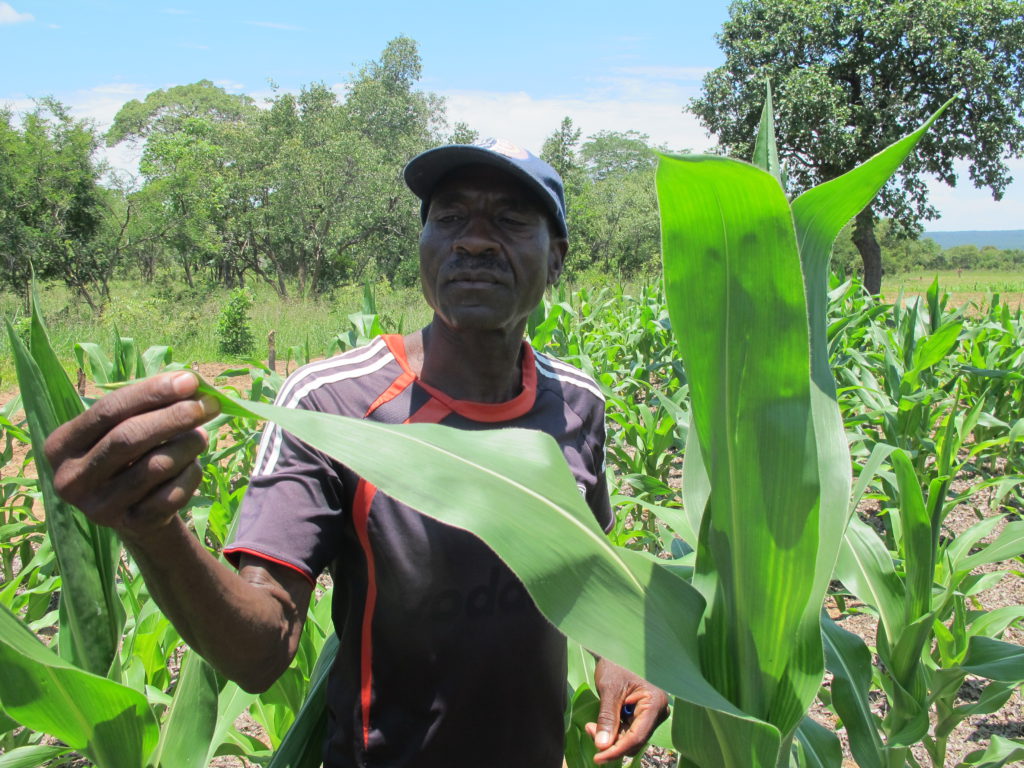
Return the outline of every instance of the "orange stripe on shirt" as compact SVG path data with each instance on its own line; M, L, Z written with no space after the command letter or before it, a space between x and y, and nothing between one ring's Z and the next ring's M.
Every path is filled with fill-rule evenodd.
M477 422L490 423L510 421L523 416L531 411L535 403L537 394L537 372L534 354L531 346L525 340L522 344L521 359L521 391L513 399L499 403L484 403L454 398L417 378L416 383L435 399L447 406L452 411ZM405 372L412 373L404 345L404 337L394 334L381 336L399 364Z
M355 494L353 506L353 521L357 537L363 550L367 569L367 592L365 598L361 631L360 666L360 699L364 750L368 749L373 683L373 641L372 624L375 611L378 591L375 568L375 556L369 539L368 524L373 499L377 492L377 487L360 478ZM405 423L438 423L452 411L446 405L432 399L408 418Z
M366 560L367 574L367 592L364 603L363 621L361 630L360 693L364 750L368 748L370 724L370 710L372 695L372 662L373 658L372 635L372 625L377 596L377 588L374 553L369 541L368 524L372 501L377 491L376 487L360 478L355 495L353 509L353 519L355 530Z
M431 398L418 410L406 419L404 423L431 423L438 424L447 416L452 412L451 408L436 399Z
M416 379L410 370L404 370L392 383L369 407L365 413L364 418L373 413L376 409L395 398L400 394Z

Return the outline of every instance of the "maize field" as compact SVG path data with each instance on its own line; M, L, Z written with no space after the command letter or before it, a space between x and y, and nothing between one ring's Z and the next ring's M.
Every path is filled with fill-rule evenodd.
M468 434L431 425L390 426L279 408L271 404L284 377L258 361L230 370L203 388L222 402L222 414L209 424L203 485L182 513L198 539L216 555L230 539L263 424L268 419L341 461L386 492L434 517L471 530L502 556L571 644L565 758L571 768L592 764L593 745L582 729L596 712L591 651L630 668L673 696L672 715L653 738L680 766L736 768L751 766L1003 766L1024 760L1024 734L994 735L973 751L950 739L986 716L1019 706L1024 674L1024 518L1024 317L993 296L983 304L953 306L936 282L923 297L885 304L828 275L828 253L835 235L905 157L924 128L859 168L790 202L782 192L768 139L754 166L718 157L664 157L658 170L665 262L664 282L636 291L555 289L529 320L533 346L583 369L598 381L607 402L607 470L618 522L609 536L600 533L551 442L536 433L509 429ZM337 642L330 621L330 582L320 580L294 663L265 694L247 694L183 645L115 537L57 498L40 449L47 433L89 405L51 349L38 300L26 341L8 324L22 392L0 408L0 767L97 765L101 768L201 768L212 765L317 766L324 725L324 679ZM84 339L75 349L81 383L109 386L179 366L168 346L139 350L131 339L115 338L111 346ZM369 291L335 346L355 346L384 331ZM430 468L441 495L387 469L395 457ZM369 443L389 452L388 463L365 455ZM1017 598L994 606L994 592Z

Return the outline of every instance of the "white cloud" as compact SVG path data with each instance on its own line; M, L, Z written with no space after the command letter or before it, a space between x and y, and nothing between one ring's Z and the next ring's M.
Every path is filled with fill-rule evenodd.
M135 97L145 91L145 86L140 84L128 83L110 83L93 87L93 88L86 91L82 91L79 93L90 94Z
M635 130L649 135L652 143L666 145L672 149L705 152L716 144L694 117L681 109L698 90L677 86L667 87L665 79L637 77L617 81L605 80L585 98L559 98L539 99L522 92L450 91L440 93L447 98L449 120L465 122L484 136L506 137L538 154L545 139L558 128L563 117L569 116L585 137L602 130L624 131ZM924 224L931 231L1024 229L1024 159L1008 161L1014 181L1007 189L1001 202L993 201L990 191L976 189L970 183L966 163L956 163L960 183L954 189L935 181L929 183L930 199L940 212L941 218ZM696 70L683 77L680 72L679 80L692 80ZM655 75L648 67L645 72L636 74Z
M0 107L9 111L15 116L22 115L32 110L36 106L36 102L32 99L24 97L6 98L0 99Z
M715 144L692 115L682 112L683 101L675 99L663 101L628 99L583 98L579 99L536 99L523 92L442 91L447 98L449 121L464 121L483 136L506 137L538 154L545 139L558 128L563 117L569 116L585 137L602 130L620 131L633 130L648 134L652 142L678 150L706 151Z
M244 84L238 83L234 81L226 79L221 79L214 81L215 85L219 86L228 91L243 91L245 87Z
M302 31L302 27L280 23L261 21L249 21L245 24L267 28L294 31Z
M35 17L31 14L27 13L21 13L17 11L7 2L0 2L0 25L7 24L14 24L34 21Z

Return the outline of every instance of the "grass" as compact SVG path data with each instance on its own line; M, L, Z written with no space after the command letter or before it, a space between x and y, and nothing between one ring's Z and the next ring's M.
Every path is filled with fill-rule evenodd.
M111 285L112 300L97 317L61 284L42 285L42 299L55 349L70 370L75 368L73 349L76 342L91 341L109 347L115 328L124 336L133 337L141 349L154 345L172 346L174 359L185 363L231 362L218 350L217 319L231 292L219 287L191 291L159 280L151 284L135 281L119 281ZM344 287L316 300L279 299L267 285L253 284L248 287L255 299L249 318L256 345L255 358L267 358L267 334L274 329L279 360L285 358L289 347L308 343L313 357L325 356L335 336L352 328L347 316L362 309L362 286ZM1014 309L1024 306L1024 274L1010 271L968 271L916 272L885 276L881 295L888 301L896 301L901 289L905 296L923 294L937 275L943 289L952 293L953 303L987 304L993 291ZM385 284L375 286L376 302L385 330L409 332L426 324L431 316L418 289L392 289ZM0 332L0 393L15 389L13 364L6 334ZM0 314L17 322L25 314L20 300L11 293L0 293ZM582 282L599 282L597 275L584 275Z
M217 288L195 292L175 291L137 281L120 281L111 286L112 299L98 317L59 284L42 285L42 301L54 348L71 372L76 366L73 349L76 342L93 341L109 350L115 329L123 336L134 338L140 350L155 345L171 345L174 359L185 363L230 362L218 349L217 318L230 297L229 289ZM251 329L256 342L253 358L267 359L267 334L274 329L278 358L283 360L289 347L308 343L313 357L325 356L335 336L352 328L348 315L362 310L362 286L345 287L317 300L280 299L267 286L251 285L254 302L250 315ZM392 290L386 286L375 288L378 312L385 330L408 332L427 323L431 315L417 289ZM0 335L0 393L15 389L13 363L6 332ZM19 298L7 293L0 293L0 314L18 323L25 315Z
M882 287L882 297L888 301L895 301L901 290L905 296L924 295L933 279L938 278L940 287L952 294L952 302L957 305L970 302L981 305L990 303L992 293L999 293L1001 301L1014 309L1024 306L1024 272L1008 270L951 270L939 272L917 271L884 276Z

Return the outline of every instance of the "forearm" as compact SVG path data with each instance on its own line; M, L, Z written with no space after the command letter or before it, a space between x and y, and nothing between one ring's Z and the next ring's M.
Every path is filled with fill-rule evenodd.
M272 580L248 579L217 561L200 543L176 514L166 526L143 536L121 535L126 547L138 564L150 593L185 641L224 675L250 691L265 691L285 669L293 656L308 604L298 605L286 589Z

